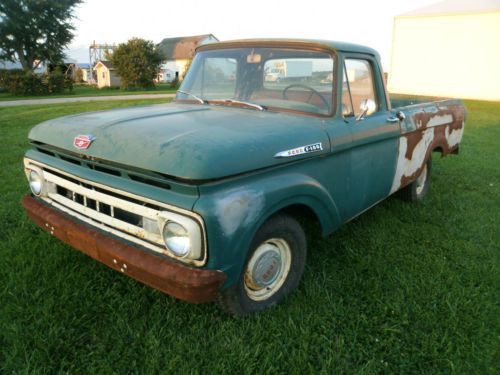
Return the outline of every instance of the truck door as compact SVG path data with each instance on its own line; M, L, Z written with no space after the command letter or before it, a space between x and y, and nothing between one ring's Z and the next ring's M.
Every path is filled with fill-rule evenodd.
M346 217L352 218L383 199L389 194L394 174L397 157L397 145L400 132L399 122L390 122L391 119L379 64L371 55L345 55L343 69L343 81L341 106L344 119L350 130L352 142L350 152L349 208Z

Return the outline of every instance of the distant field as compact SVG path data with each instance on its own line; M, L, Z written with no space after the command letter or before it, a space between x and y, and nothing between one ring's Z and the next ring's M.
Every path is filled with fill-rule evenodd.
M75 85L72 92L68 92L58 95L30 96L15 96L5 92L0 92L0 101L20 100L27 99L57 98L66 97L102 96L128 95L147 94L156 94L175 93L177 89L172 89L169 84L162 83L157 85L153 88L146 90L124 90L117 88L104 88L100 89L93 86Z
M408 204L391 197L327 238L320 238L316 229L305 222L310 250L302 285L282 305L250 318L235 319L224 314L214 305L191 305L162 294L113 271L65 245L35 227L25 216L19 204L21 197L29 191L21 168L28 130L40 121L77 112L165 101L147 100L0 108L1 147L0 152L0 239L0 373L66 373L83 374L108 373L311 374L429 373L499 374L500 299L500 103L467 101L468 118L460 155L441 158L435 155L432 180L428 198L423 204Z

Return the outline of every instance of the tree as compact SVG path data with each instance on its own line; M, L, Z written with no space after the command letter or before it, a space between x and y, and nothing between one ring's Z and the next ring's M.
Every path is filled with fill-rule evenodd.
M41 61L56 63L61 62L64 56L64 49L74 37L74 28L70 22L73 17L74 8L82 0L1 0L0 5L0 58L12 61L19 61L25 71L31 71L37 68Z
M114 49L110 59L117 72L121 79L121 84L122 88L147 88L154 85L153 79L156 78L160 68L161 62L165 59L161 52L156 47L153 42L138 38L131 38L128 42L120 44Z

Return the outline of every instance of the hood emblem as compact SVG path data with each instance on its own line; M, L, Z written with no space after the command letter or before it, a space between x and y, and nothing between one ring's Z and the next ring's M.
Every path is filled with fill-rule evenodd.
M73 144L74 146L75 147L83 150L88 148L92 142L96 139L94 136L90 135L79 135L74 138Z
M275 158L279 158L295 156L303 154L315 152L324 150L323 149L321 141L320 143L316 143L308 145L302 146L292 149L279 152L274 155Z

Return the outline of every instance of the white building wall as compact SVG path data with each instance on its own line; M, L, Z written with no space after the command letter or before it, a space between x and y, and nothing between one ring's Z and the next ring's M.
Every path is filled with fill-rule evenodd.
M500 12L493 13L429 16L403 16L394 18L393 43L388 88L390 92L408 94L466 98L485 100L500 100Z
M188 65L190 60L188 59L180 59L178 60L167 60L167 62L163 64L162 63L161 70L164 71L168 71L172 72L173 76L171 80L175 78L176 71L178 74L179 80L182 80L184 76L187 66ZM163 80L167 81L166 76Z

